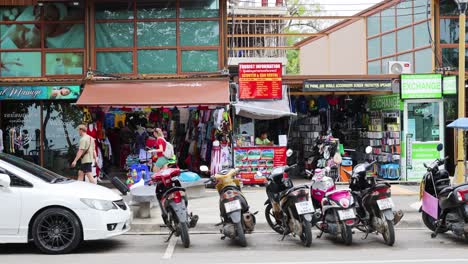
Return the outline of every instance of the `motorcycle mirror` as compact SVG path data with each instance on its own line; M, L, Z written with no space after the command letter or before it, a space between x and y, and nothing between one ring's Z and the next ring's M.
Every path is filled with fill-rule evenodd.
M291 157L293 153L293 150L289 149L286 151L286 155L287 157Z
M372 147L371 146L367 146L365 150L366 154L368 154L372 153Z
M201 167L200 165L200 171L203 172L208 172L209 170L209 169L206 165L202 165Z
M437 151L439 152L443 150L444 146L442 143L439 143L437 146Z

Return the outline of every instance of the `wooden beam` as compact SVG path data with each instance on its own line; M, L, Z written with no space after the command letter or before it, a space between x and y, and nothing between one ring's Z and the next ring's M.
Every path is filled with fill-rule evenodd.
M251 50L291 50L298 49L297 47L289 46L280 46L276 47L228 47L229 50L244 50L242 51Z
M235 17L228 17L228 20L242 21L253 20L331 20L352 19L361 19L361 16L280 16L276 17L268 16L253 16L245 17L241 16L237 16Z
M323 33L270 33L266 34L231 34L227 36L230 37L277 37L296 36L303 36L307 37L318 36L324 36L327 34Z

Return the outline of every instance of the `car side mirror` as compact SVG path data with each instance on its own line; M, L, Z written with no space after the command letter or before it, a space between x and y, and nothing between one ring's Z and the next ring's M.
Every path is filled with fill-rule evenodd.
M2 187L6 188L10 187L11 181L10 176L4 173L0 173L0 187Z

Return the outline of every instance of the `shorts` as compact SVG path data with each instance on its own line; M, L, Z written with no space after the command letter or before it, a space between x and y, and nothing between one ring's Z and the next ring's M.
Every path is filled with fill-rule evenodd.
M158 157L158 158L155 164L156 167L161 168L165 165L168 164L168 160L164 157Z
M83 163L78 166L78 168L79 170L84 172L85 173L91 173L92 171L92 163Z

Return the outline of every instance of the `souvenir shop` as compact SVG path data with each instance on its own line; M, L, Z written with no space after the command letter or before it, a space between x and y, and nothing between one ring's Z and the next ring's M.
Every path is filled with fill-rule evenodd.
M345 171L351 171L354 165L361 162L366 158L377 161L374 171L379 177L390 180L401 180L401 142L400 138L401 126L400 95L392 93L392 80L305 80L302 93L296 93L291 96L291 111L297 113L297 118L292 122L289 138L289 146L297 153L295 157L300 167L299 172L303 172L307 169L313 171L318 168L331 167L333 176L339 181L349 181L349 176ZM371 146L373 150L371 155L365 156L365 146Z
M231 165L231 140L232 122L230 118L228 80L202 80L180 81L169 81L129 83L94 82L86 85L83 94L77 102L85 111L85 123L89 124L91 135L97 135L97 150L103 162L97 165L106 173L119 173L126 174L134 179L149 179L151 167L154 160L152 153L148 151L152 141L156 140L153 131L159 127L164 133L166 141L173 145L175 157L169 160L171 166L175 166L197 172L200 165L210 165L213 174ZM127 91L132 91L132 96L128 97ZM181 94L187 95L182 99Z

